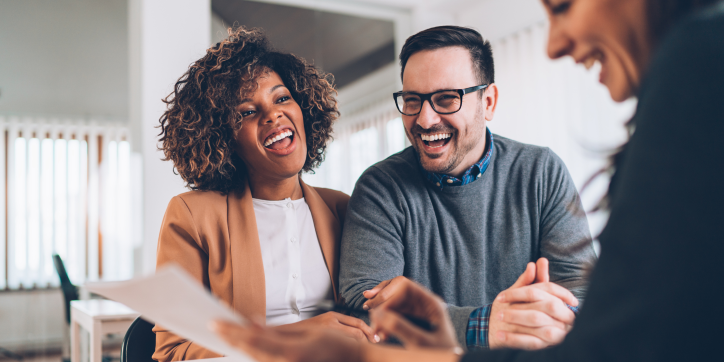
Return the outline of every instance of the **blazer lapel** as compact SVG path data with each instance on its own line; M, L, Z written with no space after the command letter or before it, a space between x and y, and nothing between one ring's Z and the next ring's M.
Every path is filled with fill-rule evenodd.
M300 180L305 199L310 209L319 243L331 278L335 301L338 301L338 284L339 258L339 242L341 239L341 226L338 221L320 195L311 187Z
M227 199L228 209L229 247L230 261L232 269L233 305L234 310L247 317L260 316L264 320L266 313L265 279L263 262L252 198L248 184L244 184L243 190L236 190L228 194Z

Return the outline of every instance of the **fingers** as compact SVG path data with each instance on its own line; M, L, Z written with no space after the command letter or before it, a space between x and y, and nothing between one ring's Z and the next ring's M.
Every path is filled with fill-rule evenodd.
M363 309L367 310L375 308L384 303L397 293L402 285L403 286L407 280L404 276L399 276L388 281L384 281L374 288L364 295L375 295L371 298L368 298L369 300L363 304Z
M497 315L497 318L507 324L511 324L526 327L534 328L550 326L563 330L567 329L567 324L553 318L547 314L536 310L521 310L509 309Z
M340 324L355 328L362 332L364 336L369 342L373 343L377 343L373 329L360 319L345 315L341 315L337 317L340 323Z
M331 329L341 333L344 336L360 342L369 341L368 337L360 329L342 324L340 324L331 327Z
M376 309L370 313L373 323L375 332L382 336L394 335L398 339L406 346L428 346L432 333L427 332L415 326L397 313L390 311L380 309Z
M568 328L560 328L552 326L534 327L529 327L518 325L514 325L510 324L498 330L510 333L527 335L535 337L545 343L547 346L557 344L562 342L568 332Z
M386 287L392 280L392 279L388 280L383 281L373 288L369 290L363 292L363 296L367 299L371 299L375 297L378 293L378 292Z
M549 296L554 296L566 303L573 306L578 306L578 301L572 293L566 289L554 283L539 283L528 286L517 288L511 288L500 293L496 299L499 302L510 303L533 302L542 301L548 299Z
M552 299L540 302L528 303L517 303L510 305L509 310L526 311L532 311L540 313L567 325L573 325L576 317L572 311L559 300L555 298L550 298Z
M507 348L530 350L542 349L549 345L542 340L534 336L526 334L522 334L504 331L495 332L499 341Z
M536 274L535 283L546 283L550 281L549 272L549 261L545 258L539 258L536 264Z
M531 262L527 264L526 269L520 276L517 280L510 288L511 289L517 288L528 285L532 284L535 280L536 274L536 264Z

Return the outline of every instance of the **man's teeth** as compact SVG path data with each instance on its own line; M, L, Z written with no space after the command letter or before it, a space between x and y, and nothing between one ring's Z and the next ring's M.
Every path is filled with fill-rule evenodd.
M424 134L420 134L421 139L424 141L431 141L442 140L450 138L453 135L449 133L442 133L438 134L430 134L432 135Z
M293 132L289 130L287 130L273 137L268 138L264 143L264 147L267 147L275 142L276 142L285 138L288 137L292 136Z

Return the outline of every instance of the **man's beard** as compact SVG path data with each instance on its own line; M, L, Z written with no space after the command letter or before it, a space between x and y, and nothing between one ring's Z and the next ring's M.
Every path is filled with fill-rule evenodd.
M419 160L423 168L429 172L441 174L451 174L460 164L465 158L479 143L485 135L485 129L482 112L479 111L475 121L467 127L459 132L449 127L442 124L438 124L429 129L424 129L415 123L408 132L408 136L412 141L411 143L417 152ZM453 133L453 138L448 142L456 142L451 145L451 149L446 153L434 158L427 155L418 143L420 139L420 134L434 134L436 133ZM447 160L441 164L434 162L437 158L446 156L449 155Z

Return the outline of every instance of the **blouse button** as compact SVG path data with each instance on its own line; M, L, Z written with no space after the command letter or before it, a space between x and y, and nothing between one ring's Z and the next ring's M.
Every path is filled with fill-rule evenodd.
M292 208L293 206L293 205L290 201L289 204L288 202L286 206L289 208Z
M292 273L292 276L295 280L298 276L295 272L293 275Z
M289 240L293 243L297 240L295 239L297 238L293 237Z

